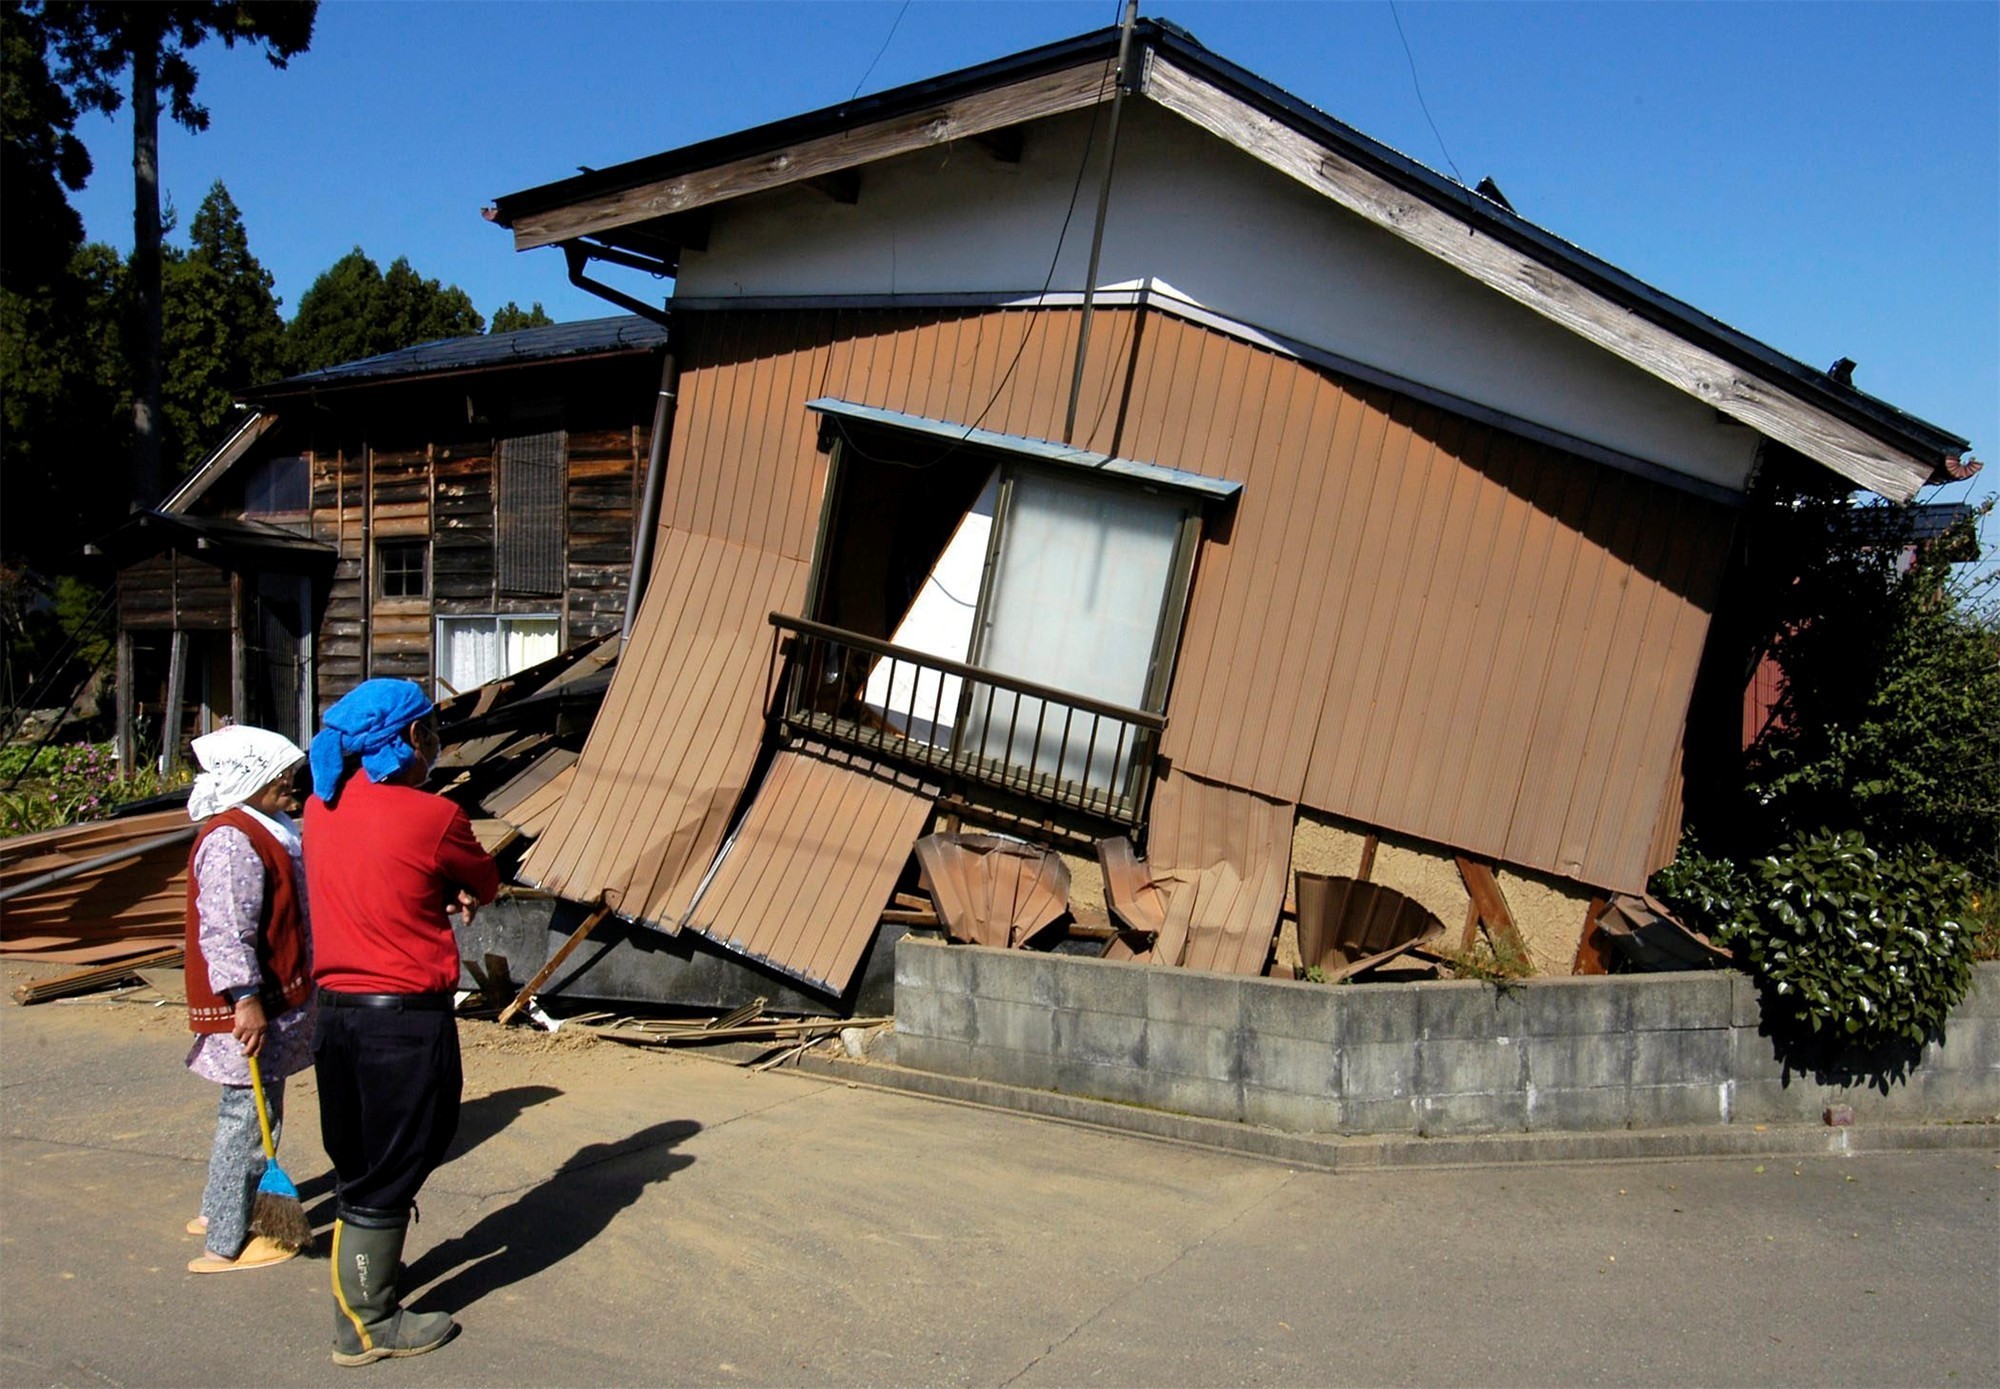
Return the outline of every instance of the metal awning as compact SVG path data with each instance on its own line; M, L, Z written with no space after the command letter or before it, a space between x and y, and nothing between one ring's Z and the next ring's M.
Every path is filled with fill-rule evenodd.
M1148 487L1177 491L1214 501L1229 501L1241 492L1243 483L1135 460L1119 458L1049 440L1010 434L829 398L808 401L807 408L840 423L888 429L929 439L953 448L1001 453L1076 471L1128 480Z

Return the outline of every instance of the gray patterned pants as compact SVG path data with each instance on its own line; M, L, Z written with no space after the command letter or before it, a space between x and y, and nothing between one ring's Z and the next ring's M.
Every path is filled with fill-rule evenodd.
M247 1242L256 1190L266 1167L254 1093L250 1086L226 1086L221 1087L218 1119L200 1213L208 1220L205 1243L208 1253L232 1259L238 1256ZM264 1091L271 1113L274 1143L278 1140L283 1112L284 1079L265 1078Z

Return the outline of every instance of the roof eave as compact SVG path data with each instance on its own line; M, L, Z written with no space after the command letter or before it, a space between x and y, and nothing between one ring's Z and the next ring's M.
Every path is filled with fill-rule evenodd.
M1864 488L1901 502L1931 482L1953 479L1968 441L1842 384L1675 299L1324 113L1158 21L1140 20L1136 39L1146 76L1131 86L1228 140L1228 122L1248 114L1283 128L1373 181L1457 224L1459 242L1487 239L1522 262L1558 274L1591 302L1580 313L1518 279L1542 280L1541 274L1487 278L1495 288ZM1024 87L1116 56L1115 27L729 136L522 191L498 200L495 220L514 231L517 250L556 243L664 217L970 134L1088 104L1088 93ZM1171 81L1175 67L1234 106L1236 114L1211 121L1156 89L1156 76ZM1346 204L1478 278L1470 259L1424 241L1393 214L1363 199ZM1656 345L1671 338L1691 349L1666 371L1630 338L1622 319L1647 324ZM1240 136L1235 143L1325 194L1324 166L1288 168L1269 151ZM956 123L951 117L994 92L1036 94ZM860 138L894 131L894 121L928 113L900 142Z
M776 150L821 136L838 134L1091 59L1116 54L1118 30L1114 27L1095 31L943 75L700 142L500 196L494 200L492 221L511 230L520 218L587 199L623 192L668 178Z

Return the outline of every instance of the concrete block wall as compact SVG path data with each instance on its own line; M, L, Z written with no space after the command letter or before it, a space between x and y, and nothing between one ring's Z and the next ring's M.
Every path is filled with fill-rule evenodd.
M949 945L909 937L896 946L896 1058L903 1066L1298 1132L1432 1134L1818 1121L1825 1105L1845 1102L1866 1118L1979 1120L2000 1115L2000 965L1982 964L1941 1045L1928 1046L1910 1072L1879 1090L1858 1079L1842 1085L1787 1068L1760 1029L1761 1011L1754 982L1734 972L1536 979L1503 989L1477 982L1329 986L1123 964L1080 957Z

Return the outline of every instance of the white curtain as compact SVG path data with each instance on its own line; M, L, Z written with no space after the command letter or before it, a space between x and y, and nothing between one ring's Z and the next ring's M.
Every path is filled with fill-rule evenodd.
M448 688L446 693L467 691L499 677L499 647L497 630L491 618L445 619L440 622L439 678Z
M462 692L504 677L556 655L560 651L559 624L556 618L487 617L440 619L438 663L439 679L453 692Z
M558 623L555 618L502 618L505 654L502 675L509 675L556 656L560 650Z
M1141 707L1185 505L1158 495L1025 471L1016 476L1003 526L993 591L973 663L1024 680L1131 707ZM974 690L967 746L993 757L1004 753L1016 767L1054 772L1062 745L1061 776L1097 789L1111 789L1122 778L1136 730L1106 719L1092 732L1087 716L1069 717L1067 708L982 687Z

